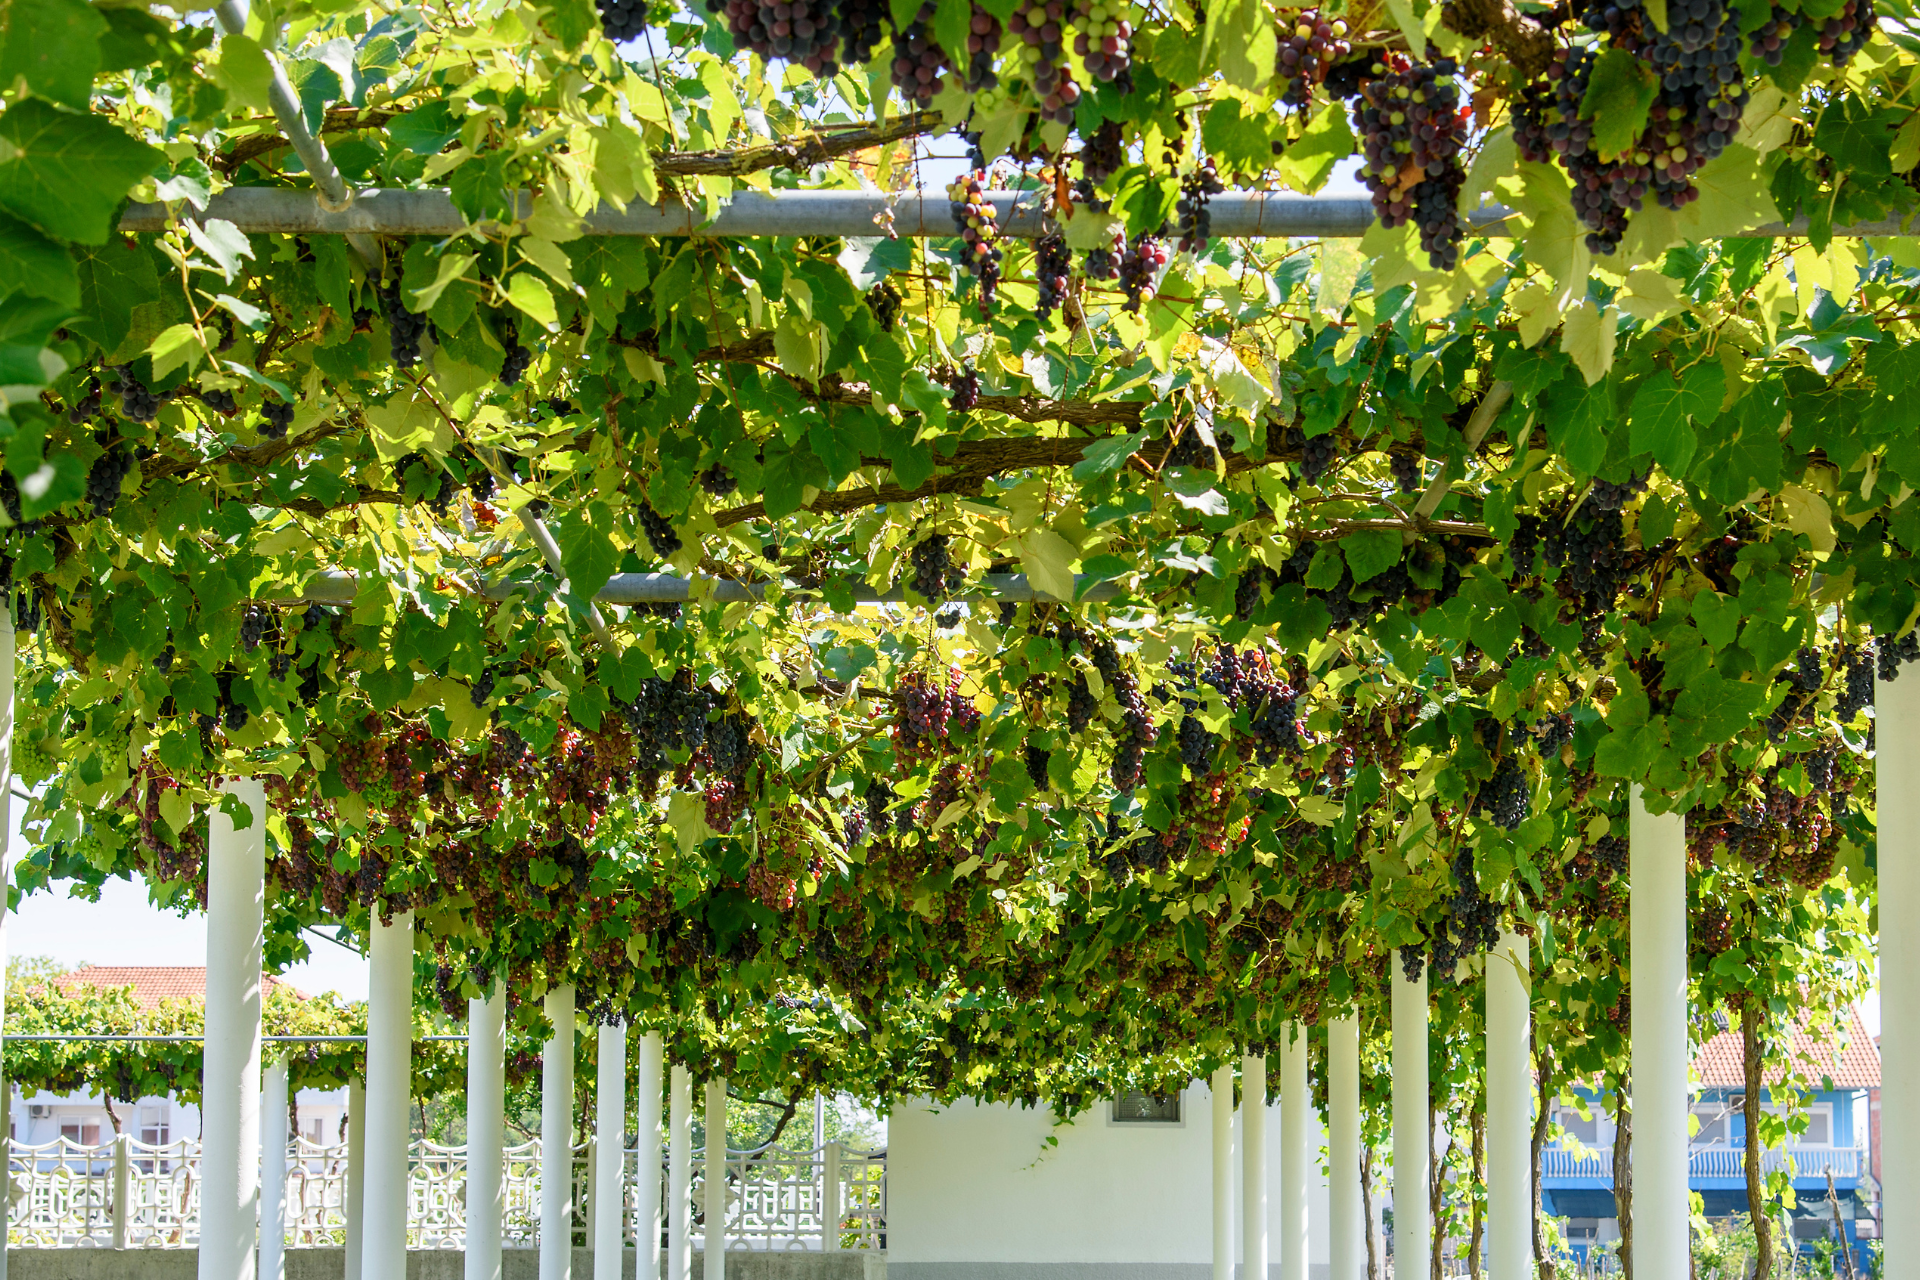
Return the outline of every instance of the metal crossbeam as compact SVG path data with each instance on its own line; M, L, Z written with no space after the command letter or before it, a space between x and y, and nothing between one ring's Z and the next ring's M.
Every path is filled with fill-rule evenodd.
M926 188L902 193L802 190L739 193L726 202L711 222L683 204L602 206L587 216L582 230L589 236L725 237L866 236L944 237L956 234L943 189ZM223 219L248 232L449 236L476 229L454 206L445 188L360 190L345 209L331 212L308 190L238 187L215 194L205 212L184 205L179 213L197 220ZM1375 223L1375 212L1369 199L1242 191L1214 195L1209 204L1212 234L1224 238L1359 238ZM988 191L1003 235L1033 239L1045 231L1044 191ZM119 225L123 232L156 232L169 225L172 215L164 204L130 204ZM1835 228L1836 236L1909 235L1900 217ZM1466 215L1473 230L1494 234L1512 211L1492 205ZM1740 234L1751 237L1806 234L1805 218L1788 225L1770 224ZM522 218L531 213L531 195L521 191L516 208Z

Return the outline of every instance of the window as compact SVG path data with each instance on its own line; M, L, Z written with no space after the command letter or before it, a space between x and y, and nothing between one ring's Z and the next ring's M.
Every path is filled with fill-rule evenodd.
M141 1108L139 1142L150 1145L163 1145L170 1141L169 1126L165 1109L157 1106L149 1106Z
M1569 1108L1562 1108L1557 1117L1569 1137L1589 1147L1599 1144L1600 1117L1596 1115L1592 1118L1584 1118L1579 1111Z
M1183 1124L1181 1095L1151 1095L1135 1091L1120 1094L1111 1104L1110 1123L1130 1125L1178 1125Z
M1807 1117L1808 1123L1806 1130L1798 1139L1799 1145L1814 1146L1829 1146L1832 1140L1831 1115L1829 1110L1822 1108L1810 1110Z
M90 1122L78 1119L61 1121L60 1132L62 1138L83 1146L97 1146L100 1142L100 1124L96 1121Z
M1718 1103L1706 1107L1694 1108L1693 1113L1699 1121L1699 1128L1692 1141L1695 1146L1724 1146L1729 1143L1729 1111Z

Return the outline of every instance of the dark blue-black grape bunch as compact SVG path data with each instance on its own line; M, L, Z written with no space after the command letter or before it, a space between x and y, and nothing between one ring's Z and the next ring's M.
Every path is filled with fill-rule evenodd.
M905 97L924 108L942 88L945 73L952 65L947 53L934 37L931 27L937 8L933 0L925 0L913 21L895 35L890 70L892 83ZM745 0L731 0L739 4Z
M965 580L964 572L953 562L949 536L934 532L910 548L911 589L924 600L942 600L951 595Z
M121 365L115 370L121 402L120 409L122 416L134 422L152 422L164 397L155 393L136 379L129 366Z
M1399 493L1405 495L1417 494L1423 487L1423 459L1420 455L1403 451L1394 451L1389 454L1389 467L1391 476Z
M520 344L517 326L509 321L501 338L504 353L502 367L499 379L502 386L510 388L516 386L521 382L533 358L533 350Z
M215 412L225 417L230 417L238 412L238 402L233 392L229 390L195 390L193 395Z
M266 633L270 618L268 611L258 605L250 604L243 611L239 633L242 646L245 651L251 653L257 649Z
M608 39L617 42L635 39L645 34L647 25L647 5L645 0L596 0L604 33Z
M1178 248L1183 252L1198 254L1206 251L1211 235L1210 198L1227 190L1219 177L1212 157L1204 157L1182 181L1181 196L1176 207L1179 233Z
M1531 790L1526 769L1518 753L1510 753L1502 758L1496 766L1493 777L1480 789L1475 807L1503 830L1514 831L1530 814Z
M738 479L730 469L722 463L716 462L700 472L698 477L704 491L714 498L726 498L738 490Z
M132 452L122 447L110 446L90 467L86 481L85 495L93 517L106 517L120 498L122 483L135 462Z
M723 14L734 40L769 61L779 58L804 66L817 76L830 77L838 71L836 56L841 22L832 0L706 0L709 12Z
M982 390L981 376L969 364L954 376L949 398L949 409L955 413L968 413L978 406Z
M395 364L402 369L411 368L419 362L421 355L421 340L429 328L426 314L409 311L403 302L401 277L397 269L393 276L382 282L378 295L382 312L389 329L390 351Z
M1805 645L1797 652L1795 665L1777 676L1775 682L1789 684L1789 692L1782 702L1770 712L1766 726L1769 740L1776 743L1782 741L1794 721L1813 720L1816 708L1816 697L1824 683L1826 672L1824 658L1819 649Z
M1046 792L1050 786L1048 771L1051 755L1050 749L1030 738L1024 746L1024 763L1029 780L1036 791Z
M66 417L71 425L79 425L88 421L100 411L102 400L102 388L98 377L89 377L86 392L69 406Z
M890 282L883 280L867 292L866 300L883 332L889 333L893 332L904 305L903 295Z
M1058 308L1066 298L1072 264L1071 252L1063 235L1057 231L1052 231L1035 242L1035 268L1038 297L1036 314L1043 326L1048 322L1054 310Z
M643 500L637 504L639 517L643 532L656 556L663 560L669 559L682 549L683 543L670 521L653 509L650 503Z
M1920 629L1915 629L1897 638L1889 635L1882 635L1877 638L1876 644L1878 677L1883 681L1892 682L1898 679L1904 664L1920 660Z
M279 400L271 400L263 403L261 408L262 418L258 433L264 440L281 440L287 437L295 415L296 405Z
M1851 723L1861 711L1874 704L1875 692L1876 651L1873 642L1869 642L1844 651L1838 660L1844 662L1845 682L1842 690L1836 699L1836 715L1842 723Z
M1432 942L1432 967L1441 978L1451 978L1456 972L1459 961L1470 955L1486 951L1497 945L1499 937L1499 914L1497 906L1483 894L1474 866L1472 849L1462 848L1455 856L1452 867L1457 888L1448 902L1449 918L1443 922Z

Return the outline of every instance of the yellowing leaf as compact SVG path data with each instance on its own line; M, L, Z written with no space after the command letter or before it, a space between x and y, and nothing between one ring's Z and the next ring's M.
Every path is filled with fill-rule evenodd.
M1342 815L1342 807L1325 797L1317 795L1301 796L1296 805L1299 814L1303 819L1313 825L1323 827L1331 826Z
M411 452L427 451L441 457L453 447L454 442L450 428L429 403L402 395L397 395L384 404L367 407L364 412L379 457L391 461Z
M518 309L551 331L557 329L557 312L552 294L547 285L530 272L523 270L515 274L509 283L507 298Z
M1568 311L1563 330L1561 348L1574 362L1589 385L1596 383L1609 372L1615 354L1616 328L1619 311L1617 307L1608 307L1602 312L1589 300L1583 300L1580 305Z
M810 382L817 381L821 374L826 354L824 327L789 311L782 315L774 334L775 353L784 371L794 377Z
M522 256L543 271L566 289L572 290L576 287L571 272L571 264L565 252L552 242L536 236L524 236L516 239L515 244Z
M1650 268L1638 268L1629 273L1626 292L1620 297L1620 306L1623 311L1651 325L1667 315L1682 308L1686 301L1679 291L1679 283L1672 278Z
M713 832L706 822L704 797L694 792L677 790L671 795L667 809L666 819L682 852L691 855Z
M1057 601L1070 603L1074 598L1074 578L1071 563L1078 553L1076 548L1064 538L1051 530L1035 529L1022 534L1016 542L1021 550L1022 565L1032 586Z
M1268 389L1246 369L1231 347L1211 337L1203 337L1199 352L1199 358L1223 403L1253 413L1262 408L1270 397Z
M192 324L183 322L172 326L160 333L147 349L153 360L153 376L158 380L176 368L185 365L190 372L197 367L205 352L198 333Z
M622 348L622 356L629 374L637 381L648 381L665 384L664 368L651 354L633 347Z
M1836 544L1830 504L1821 495L1798 485L1788 484L1781 489L1779 497L1787 518L1788 526L1796 533L1807 535L1811 547L1818 553L1831 554Z

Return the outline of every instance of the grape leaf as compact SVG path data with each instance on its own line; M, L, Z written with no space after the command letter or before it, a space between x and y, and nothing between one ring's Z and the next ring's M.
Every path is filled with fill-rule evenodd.
M107 31L107 22L91 6L79 0L10 0L0 8L0 84L12 85L17 78L24 78L29 89L42 97L83 112L88 108L93 82L100 60L99 38Z
M31 98L16 103L0 116L0 208L53 235L87 244L103 244L111 229L110 218L131 187L165 159L161 152L133 138L101 116L70 114Z
M1610 161L1631 149L1646 130L1650 111L1661 82L1652 67L1623 48L1608 48L1597 57L1581 108L1581 115L1593 121L1593 142L1603 161Z
M21 222L0 213L0 291L18 291L59 302L70 308L78 308L80 301L80 285L74 262L64 247Z

